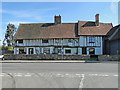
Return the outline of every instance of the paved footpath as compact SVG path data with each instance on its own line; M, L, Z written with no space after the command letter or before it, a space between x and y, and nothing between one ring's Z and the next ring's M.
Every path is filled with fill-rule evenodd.
M44 62L47 63L63 63L61 62L65 63L69 62L70 63L84 63L86 61L84 60L1 60L0 63L41 63L39 62L44 63Z

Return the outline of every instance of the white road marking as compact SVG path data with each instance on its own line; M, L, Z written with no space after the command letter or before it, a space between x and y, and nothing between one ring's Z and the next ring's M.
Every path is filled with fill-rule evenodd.
M98 76L98 74L88 74L91 76Z
M0 76L4 76L5 75L0 75Z
M106 74L107 75L103 74L99 74L98 76L110 76Z
M119 75L115 75L113 76L117 76Z
M64 75L68 75L70 74L66 74Z
M79 86L79 88L83 88L83 82L85 78L84 74L83 73Z
M21 75L14 75L17 76L23 76Z
M28 75L23 75L26 76L32 76L30 74Z
M57 75L62 75L58 73Z

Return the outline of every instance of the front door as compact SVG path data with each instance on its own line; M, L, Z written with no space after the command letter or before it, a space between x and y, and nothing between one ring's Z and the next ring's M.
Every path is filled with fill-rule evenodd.
M86 47L82 47L82 54L87 54L87 48Z
M29 48L29 54L33 54L33 48Z
M90 56L91 55L95 55L95 49L94 48L90 48L89 51Z

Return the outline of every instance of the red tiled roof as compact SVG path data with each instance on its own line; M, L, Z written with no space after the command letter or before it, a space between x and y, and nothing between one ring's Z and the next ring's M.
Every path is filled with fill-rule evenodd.
M110 23L100 23L98 27L97 25L96 27L95 22L80 21L77 23L64 23L56 25L53 23L38 23L24 24L20 24L18 29L15 35L14 39L33 39L48 38L78 38L78 35L106 35L111 28L112 28L112 24Z
M78 23L64 23L56 25L55 25L52 23L39 23L37 24L20 24L20 25L15 35L14 39L32 39L47 38L78 38L75 36L75 32L76 28L74 27L78 26L76 24Z
M97 26L96 27L95 22L79 21L78 22L78 35L106 35L112 27L112 24L110 23L99 23L99 26Z

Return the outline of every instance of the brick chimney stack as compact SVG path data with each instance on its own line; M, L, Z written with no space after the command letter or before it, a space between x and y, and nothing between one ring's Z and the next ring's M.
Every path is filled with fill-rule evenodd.
M58 16L55 15L54 18L54 23L57 24L61 24L61 16L60 15Z
M95 20L96 26L99 26L99 14L96 14L95 16Z

